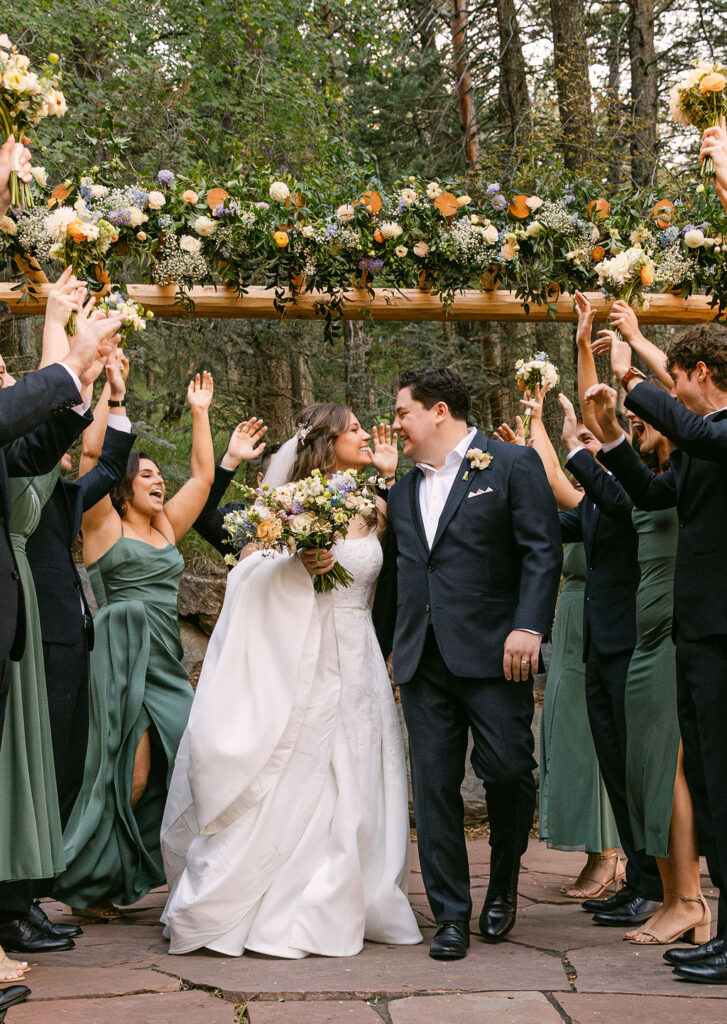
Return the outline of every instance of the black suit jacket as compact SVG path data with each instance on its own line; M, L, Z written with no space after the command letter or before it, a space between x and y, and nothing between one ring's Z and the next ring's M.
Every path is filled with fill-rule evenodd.
M443 510L430 551L420 513L418 495L421 472L415 468L388 492L388 517L396 552L397 613L393 640L395 679L403 685L411 679L419 666L429 625L433 628L441 654L448 668L457 676L475 678L502 677L504 640L513 629L522 628L545 634L550 630L559 582L562 554L556 506L540 460L534 450L491 440L478 431L471 445L493 454L488 469L473 470L464 458ZM385 574L377 589L377 602L386 609ZM385 624L377 614L378 633L388 654Z
M674 634L692 642L713 635L727 635L727 532L724 527L727 507L727 412L721 411L705 420L656 387L645 382L636 386L626 399L627 406L679 445L670 458L671 471L658 475L649 471L624 442L599 457L616 474L638 507L646 509L661 509L677 506L679 530L675 572L674 610Z
M585 496L575 509L559 513L563 542L583 541L587 564L584 600L583 653L584 662L590 654L612 655L632 650L636 643L636 593L640 578L638 558L638 537L632 522L633 503L617 480L604 471L584 449L568 460L567 468L584 487ZM633 455L640 462L638 455L631 449Z
M91 617L78 573L71 551L81 527L83 513L99 502L124 475L129 453L135 441L135 435L108 426L98 464L84 476L74 481L60 479L42 511L38 527L28 540L26 550L36 587L43 642L70 645L79 642L84 626L84 613ZM89 636L89 650L93 644L92 632Z
M19 658L24 648L24 631L23 604L19 578L9 538L10 498L7 476L32 476L49 472L79 434L92 420L90 414L81 417L70 409L80 402L80 395L68 371L62 366L54 365L28 375L24 380L10 388L0 390L0 454L0 594L2 598L2 613L0 617L0 662L8 657Z
M229 536L224 529L223 523L225 515L230 512L242 509L243 505L235 502L219 507L218 506L235 474L236 470L227 469L218 464L215 468L215 478L205 505L193 526L197 533L223 555L235 553L235 548L229 542Z

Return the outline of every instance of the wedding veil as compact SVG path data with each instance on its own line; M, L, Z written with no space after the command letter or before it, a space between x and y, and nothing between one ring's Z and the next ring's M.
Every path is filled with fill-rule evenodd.
M298 438L297 433L284 443L278 451L273 455L267 471L263 479L263 484L273 489L290 482L297 456Z

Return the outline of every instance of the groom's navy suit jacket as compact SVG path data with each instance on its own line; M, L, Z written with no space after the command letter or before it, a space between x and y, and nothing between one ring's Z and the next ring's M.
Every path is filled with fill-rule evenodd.
M419 507L420 469L412 470L388 492L388 517L392 538L374 613L379 637L386 654L390 651L393 631L394 673L397 683L404 684L414 676L421 659L428 628L432 626L442 658L456 676L481 679L503 677L503 647L508 634L517 627L546 634L551 628L560 576L562 553L559 524L555 502L539 457L532 449L491 440L478 431L471 445L493 455L490 465L484 470L471 470L467 457L463 460L441 515L431 549L427 541ZM393 558L396 566L396 616L389 614L385 587L393 585Z
M676 506L679 519L679 530L675 571L674 610L674 633L691 642L710 636L727 634L727 530L727 410L704 419L655 386L643 381L626 397L626 406L653 425L679 446L670 456L670 470L660 475L652 474L624 441L598 458L616 474L638 508L658 509Z

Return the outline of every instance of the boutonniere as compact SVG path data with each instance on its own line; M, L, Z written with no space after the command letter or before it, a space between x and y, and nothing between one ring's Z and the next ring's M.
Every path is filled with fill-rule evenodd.
M493 457L491 453L485 452L478 448L472 448L467 451L466 456L469 461L470 469L474 471L487 469L491 464ZM469 475L469 469L464 475L463 480L467 480Z

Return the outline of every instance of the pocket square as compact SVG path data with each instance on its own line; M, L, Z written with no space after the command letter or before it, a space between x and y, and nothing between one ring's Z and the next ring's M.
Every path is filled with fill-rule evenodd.
M480 489L474 492L468 493L468 498L472 498L489 493L493 493L493 488L489 487L486 490Z

